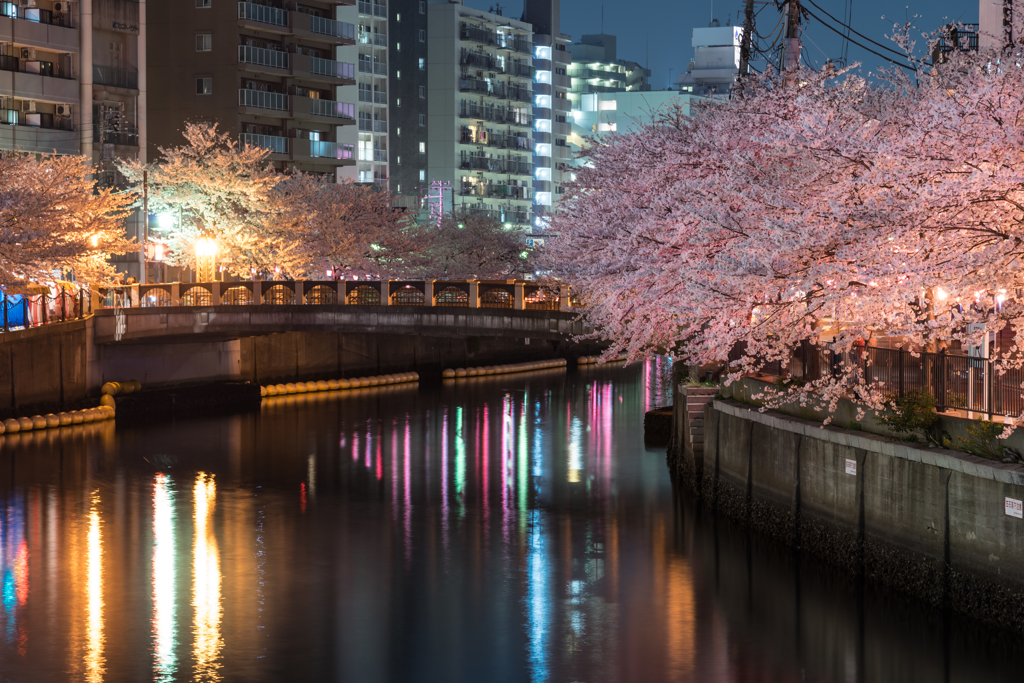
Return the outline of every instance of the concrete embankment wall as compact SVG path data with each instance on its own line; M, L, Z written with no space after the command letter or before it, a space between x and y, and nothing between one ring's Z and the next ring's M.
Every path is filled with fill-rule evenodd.
M250 381L259 383L359 376L414 370L425 376L439 375L444 368L474 366L544 359L601 352L599 345L505 336L433 336L406 334L380 334L331 331L300 331L241 338L192 342L177 338L170 343L148 342L93 344L94 318L0 335L0 419L27 414L42 414L92 405L103 382L136 379L151 389L223 381Z
M692 451L673 449L674 463L684 479L707 505L765 534L927 601L1008 628L1024 632L1024 520L1007 514L1007 503L1024 500L1024 467L1006 465L960 453L896 442L876 435L830 427L784 415L761 412L736 402L717 400L705 408L703 463L695 463Z

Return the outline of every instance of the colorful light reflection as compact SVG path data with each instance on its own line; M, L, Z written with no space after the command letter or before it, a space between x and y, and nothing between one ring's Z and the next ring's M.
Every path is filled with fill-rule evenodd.
M154 656L154 680L160 683L173 680L177 669L175 633L176 629L176 592L175 513L171 479L163 474L157 474L153 485L153 536L152 581L153 606L152 629Z
M193 656L195 663L194 681L220 681L220 656L223 645L220 628L222 614L221 595L221 580L218 545L211 525L216 501L216 485L212 474L198 473L194 489L194 521L195 535L193 555L193 602L194 614L193 633L194 637Z

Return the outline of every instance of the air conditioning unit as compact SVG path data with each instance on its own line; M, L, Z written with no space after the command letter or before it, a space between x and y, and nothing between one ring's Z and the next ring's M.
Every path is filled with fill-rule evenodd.
M21 58L28 60L35 60L36 56L36 49L31 47L27 47L21 49Z
M68 104L56 104L56 116L60 118L68 118L72 116L72 105Z
M53 3L53 12L58 13L71 13L72 11L71 3L65 1L63 2L59 1Z
M21 112L27 114L36 112L36 102L33 100L21 100Z

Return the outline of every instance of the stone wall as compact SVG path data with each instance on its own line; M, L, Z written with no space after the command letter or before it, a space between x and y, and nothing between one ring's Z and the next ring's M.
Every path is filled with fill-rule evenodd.
M1024 467L1001 464L956 452L896 442L879 436L830 427L792 417L762 412L730 401L717 400L705 409L705 442L702 473L690 484L706 505L781 541L921 599L1008 628L1024 632L1019 616L1024 608L1024 520L1006 514L1007 499L1024 500ZM684 451L676 456L692 467L692 456Z
M90 332L88 321L75 321L43 328L6 332L0 342L0 419L28 414L43 414L82 407L89 393L86 370Z

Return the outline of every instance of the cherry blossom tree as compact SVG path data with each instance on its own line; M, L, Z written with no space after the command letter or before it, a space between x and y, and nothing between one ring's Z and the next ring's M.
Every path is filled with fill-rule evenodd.
M746 84L741 98L692 107L692 118L672 110L632 134L607 136L585 153L585 165L567 188L552 229L560 235L549 247L550 268L587 299L586 317L620 350L635 356L670 348L687 364L719 363L741 349L728 380L774 361L785 361L802 341L841 352L878 337L892 337L909 349L933 350L954 339L968 345L1009 323L1016 331L1024 327L1024 307L1013 297L1023 283L1024 243L1024 73L1017 55L959 52L913 77L888 72L869 82L849 70L821 73L801 72L791 87L772 74ZM791 392L806 400L812 393L833 405L843 395L873 407L881 407L886 392L865 382L856 365Z
M144 171L148 171L149 211L180 217L180 222L163 236L168 248L168 261L174 265L195 267L194 245L200 238L212 238L217 242L219 263L236 275L248 276L253 272L273 271L277 266L287 271L299 266L294 243L289 240L285 224L278 220L280 205L273 200L275 187L283 179L268 162L269 150L253 146L241 146L226 132L219 131L217 125L186 124L183 135L187 144L173 148L160 148L161 160L147 165L134 160L118 161L121 172L141 191Z
M412 240L418 247L406 273L410 276L457 280L473 278L486 279L502 279L522 273L526 265L524 258L526 246L519 232L505 228L502 223L483 215L459 212L445 214L437 224L431 223L416 227Z
M359 276L388 274L400 268L416 244L405 236L408 221L401 210L394 208L390 194L374 187L345 181L337 183L306 174L294 173L278 185L275 195L283 228L293 246L294 259L299 263L291 272L292 276L321 277L327 271Z
M129 194L117 194L108 189L97 189L91 179L92 168L84 157L27 154L18 152L0 152L0 286L9 291L19 291L30 283L46 283L72 274L78 282L102 284L111 280L115 272L108 260L109 255L137 251L139 246L125 237L124 223L135 197Z

